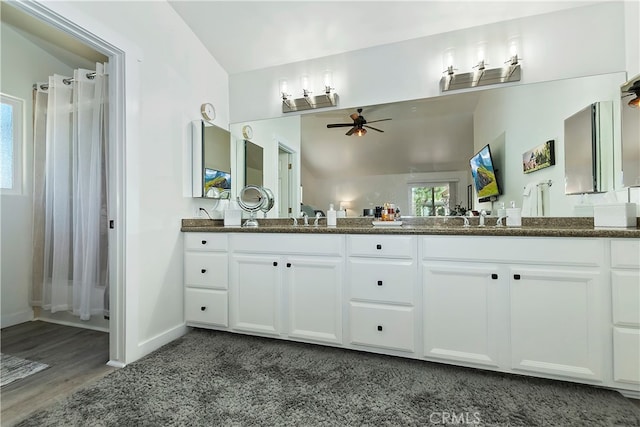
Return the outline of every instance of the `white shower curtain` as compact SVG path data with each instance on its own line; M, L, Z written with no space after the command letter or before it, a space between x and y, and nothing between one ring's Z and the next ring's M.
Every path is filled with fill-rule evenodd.
M107 308L105 297L107 283L107 222L106 137L107 85L103 64L97 64L95 71L82 69L75 70L73 78L57 75L50 76L48 85L38 83L35 99L34 120L34 269L33 303L53 312L69 311L83 320L89 320L91 315L100 314Z

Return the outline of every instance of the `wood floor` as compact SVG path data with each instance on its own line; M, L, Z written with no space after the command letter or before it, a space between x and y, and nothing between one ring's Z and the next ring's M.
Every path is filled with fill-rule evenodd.
M2 387L0 391L1 409L1 427L12 426L32 413L70 395L79 388L100 378L114 369L106 365L109 357L109 333L37 321L31 321L0 330L1 352L33 361L41 362L50 365L47 369Z

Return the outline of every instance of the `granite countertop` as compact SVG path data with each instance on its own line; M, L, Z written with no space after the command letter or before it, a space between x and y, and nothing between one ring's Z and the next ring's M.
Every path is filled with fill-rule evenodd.
M259 227L224 227L222 219L182 219L181 232L227 232L258 233L298 233L321 234L386 234L409 235L474 235L499 236L579 237L636 238L640 238L640 228L593 228L593 218L586 217L522 218L522 227L495 227L495 217L487 217L483 228L478 225L478 217L469 218L471 227L462 227L463 221L461 217L433 217L429 218L403 218L401 226L372 226L372 218L352 218L338 219L336 227L327 227L325 218L321 218L317 227L313 225L314 218L309 219L310 226L299 225L294 227L292 219L258 219Z

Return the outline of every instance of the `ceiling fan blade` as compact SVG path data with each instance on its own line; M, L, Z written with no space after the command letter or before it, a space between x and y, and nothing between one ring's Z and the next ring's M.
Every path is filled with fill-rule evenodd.
M359 113L352 113L350 116L350 117L352 120L356 120L359 116Z
M367 123L371 123L385 121L392 120L392 118L387 118L385 119L381 119L377 120L367 121Z
M363 125L363 127L369 128L379 132L382 132L383 134L384 131L380 129L367 125Z
M345 135L350 136L356 131L356 127L353 127L353 128L349 130L349 131L345 133Z
M345 127L350 127L354 126L353 123L341 123L339 124L327 124L327 128Z

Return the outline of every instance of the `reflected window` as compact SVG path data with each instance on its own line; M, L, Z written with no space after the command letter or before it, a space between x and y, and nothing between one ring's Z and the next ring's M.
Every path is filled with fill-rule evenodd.
M22 154L23 100L7 95L0 93L0 189L3 193L14 194L19 194L21 191L21 175L22 171L21 164Z
M422 183L420 184L414 184L410 186L410 203L412 215L421 217L428 216L444 216L449 214L450 187L449 183Z

